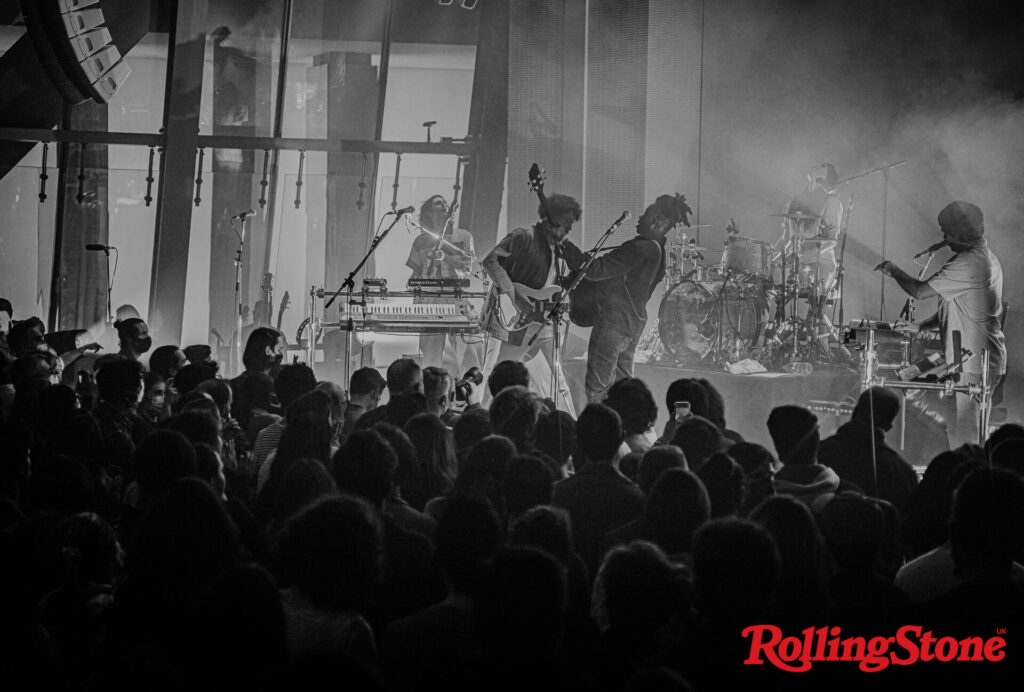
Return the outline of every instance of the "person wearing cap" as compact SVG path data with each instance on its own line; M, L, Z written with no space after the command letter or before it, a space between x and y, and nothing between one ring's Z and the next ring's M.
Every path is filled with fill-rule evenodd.
M997 390L993 402L997 404L1002 395L999 386L1006 373L1006 351L1002 325L1002 303L1003 275L999 260L990 249L984 236L984 219L980 207L968 202L954 201L945 206L937 217L944 242L954 253L937 272L927 279L919 281L886 259L874 269L892 277L904 292L918 300L938 296L938 312L920 324L921 329L939 329L947 363L959 361L959 354L954 353L953 332L960 331L962 346L975 354L963 366L964 377L960 383L979 383L981 379L982 349L990 353L990 380ZM977 442L977 410L967 395L956 394L956 413L947 423L951 446L966 442Z

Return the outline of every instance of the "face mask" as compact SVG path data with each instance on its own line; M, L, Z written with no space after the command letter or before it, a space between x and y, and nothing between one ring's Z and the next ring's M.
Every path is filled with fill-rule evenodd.
M134 350L141 354L149 351L152 345L152 337L146 337L139 339L133 339L132 343Z

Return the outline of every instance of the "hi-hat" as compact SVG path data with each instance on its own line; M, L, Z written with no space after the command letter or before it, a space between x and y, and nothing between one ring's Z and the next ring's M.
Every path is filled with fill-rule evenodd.
M797 221L812 220L820 220L824 218L823 216L800 212L791 212L787 213L779 213L766 215L769 217L774 218L784 218Z

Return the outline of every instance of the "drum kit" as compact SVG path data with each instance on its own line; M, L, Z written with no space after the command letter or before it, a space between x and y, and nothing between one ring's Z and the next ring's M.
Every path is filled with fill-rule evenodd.
M658 332L666 358L681 364L724 364L750 358L770 367L785 368L789 363L845 363L851 357L843 345L840 330L834 327L825 310L837 302L836 271L822 269L821 254L836 243L835 237L805 236L793 231L779 251L770 243L742 235L731 221L719 262L706 261L704 253L717 252L680 232L666 244L666 280L669 287L660 302ZM770 216L783 218L790 229L815 224L823 217L793 212Z

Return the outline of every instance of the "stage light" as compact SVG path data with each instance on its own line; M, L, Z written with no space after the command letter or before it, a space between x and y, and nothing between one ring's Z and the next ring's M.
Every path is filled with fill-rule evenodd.
M460 5L463 9L468 10L472 10L478 5L478 0L460 0Z

